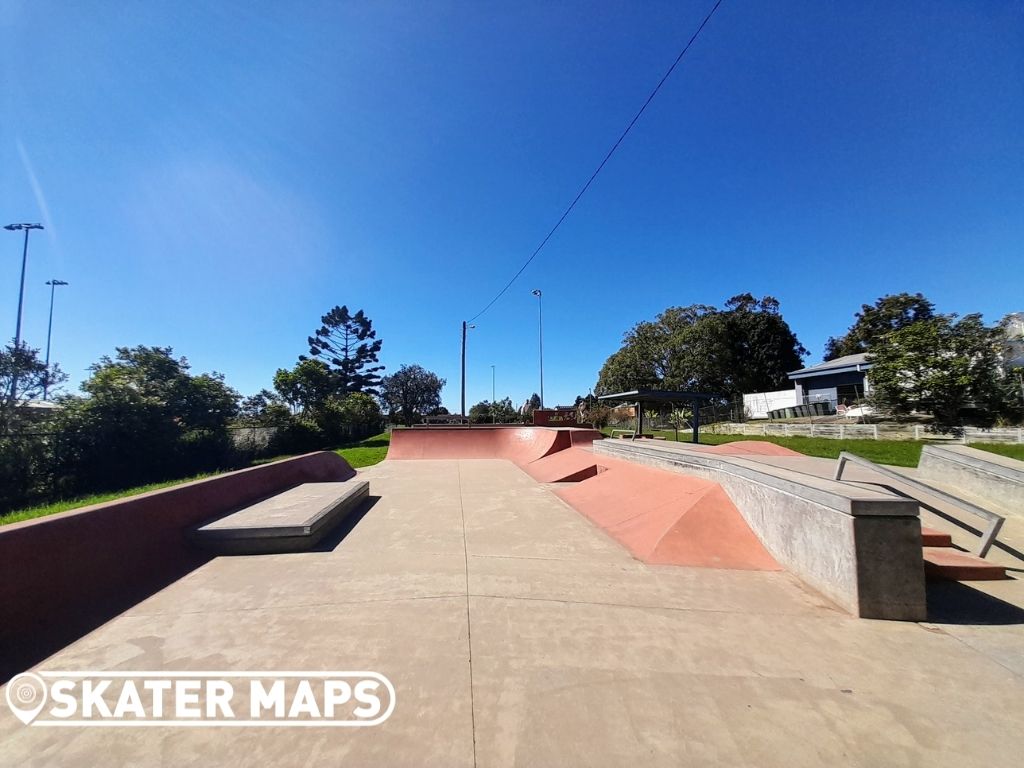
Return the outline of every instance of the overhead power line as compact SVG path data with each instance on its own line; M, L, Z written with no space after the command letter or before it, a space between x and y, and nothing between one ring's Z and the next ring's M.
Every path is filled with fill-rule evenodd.
M467 322L472 322L488 311L515 282L540 252L566 219L611 158L688 51L724 0L717 0L691 37L633 118L575 197L540 243L516 273L485 307Z

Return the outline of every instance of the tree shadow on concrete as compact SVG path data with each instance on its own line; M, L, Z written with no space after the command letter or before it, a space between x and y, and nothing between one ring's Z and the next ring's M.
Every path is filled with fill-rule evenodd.
M326 536L316 546L307 551L316 552L330 552L337 548L359 523L380 500L380 496L371 495L347 516L337 528Z
M1024 609L987 594L960 582L948 581L935 581L927 583L927 594L928 621L937 624L972 625L1013 625L1024 624Z

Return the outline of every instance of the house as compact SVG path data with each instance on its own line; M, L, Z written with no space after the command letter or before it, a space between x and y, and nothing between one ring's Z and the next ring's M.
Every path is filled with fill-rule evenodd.
M850 406L865 398L870 392L870 386L866 374L872 365L866 359L866 352L841 357L786 374L794 382L797 404L812 404L818 402L829 402L834 410L837 405Z

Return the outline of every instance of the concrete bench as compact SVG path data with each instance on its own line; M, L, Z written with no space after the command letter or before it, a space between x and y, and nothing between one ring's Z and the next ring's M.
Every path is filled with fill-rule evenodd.
M352 480L344 482L306 483L193 528L188 537L198 546L210 552L229 555L282 553L305 551L315 546L369 496L369 485L367 481Z

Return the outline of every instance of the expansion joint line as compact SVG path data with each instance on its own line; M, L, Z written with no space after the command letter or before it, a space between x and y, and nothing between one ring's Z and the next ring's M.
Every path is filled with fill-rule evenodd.
M475 704L472 651L472 631L469 574L469 558L462 484L461 479L461 462L456 462L459 486L459 501L463 538L466 596L467 639L469 674L470 689L471 721L473 748L474 768L477 764L476 732L475 719Z

